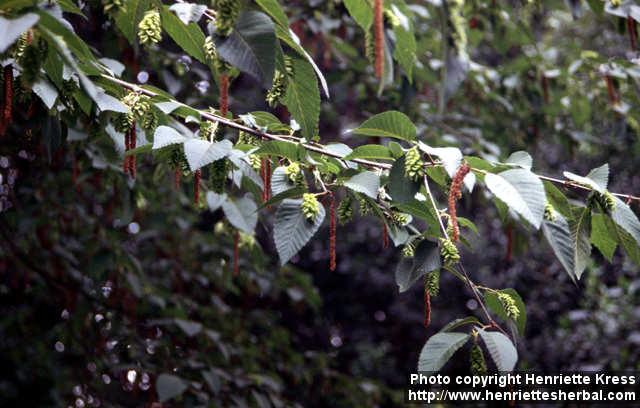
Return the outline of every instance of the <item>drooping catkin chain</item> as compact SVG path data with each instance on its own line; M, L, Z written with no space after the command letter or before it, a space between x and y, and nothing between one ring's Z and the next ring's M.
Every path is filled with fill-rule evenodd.
M3 75L4 85L4 103L2 111L2 116L0 124L0 136L4 136L7 128L11 123L12 119L13 101L14 92L13 85L13 68L11 64L9 64L4 67Z
M384 73L384 37L383 4L383 0L374 0L374 30L375 52L375 77L382 80Z
M335 271L336 267L336 230L335 199L334 194L331 192L329 193L330 197L329 210L330 216L329 237L330 267L329 266L330 271Z
M470 167L466 162L459 167L452 180L451 186L449 191L448 202L449 224L451 228L451 239L453 242L457 242L459 238L459 229L456 206L456 202L461 196L462 185L465 177L470 171Z
M170 101L174 102L180 106L196 110L204 119L234 128L262 138L301 146L306 150L317 153L343 161L346 155L327 150L324 146L317 143L301 143L299 139L288 135L280 135L268 133L242 124L235 121L210 112L205 110L200 110L173 99ZM125 88L153 97L160 96L156 92L149 90L123 80L102 73L101 77ZM569 180L540 175L535 175L540 179L565 186L588 191L593 191L590 187L573 182ZM393 165L364 159L349 159L349 161L368 167L385 170L390 170ZM610 193L622 199L640 201L640 196L630 194L616 193ZM473 168L472 170L482 173L486 171L481 169ZM434 162L426 164L432 166L440 164Z
M226 117L228 110L229 88L229 76L226 74L221 74L220 77L219 94L220 92L219 101L219 108L221 115Z

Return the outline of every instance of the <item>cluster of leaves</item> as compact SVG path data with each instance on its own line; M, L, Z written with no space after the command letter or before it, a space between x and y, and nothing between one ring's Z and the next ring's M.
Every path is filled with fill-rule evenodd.
M225 109L198 109L177 101L174 95L148 85L137 85L118 78L125 72L122 63L100 57L75 33L63 13L84 14L69 0L35 7L32 2L15 0L0 6L7 35L0 40L0 52L5 52L5 89L13 87L13 77L23 93L37 95L51 114L49 135L64 132L95 140L112 139L122 155L153 155L157 160L194 174L198 192L203 174L210 181L206 195L195 194L197 206L223 210L229 225L249 236L255 233L259 208L268 213L276 204L273 237L282 266L288 262L309 242L327 216L318 198L340 194L346 202L357 203L361 214L372 214L381 221L395 246L406 249L395 275L402 292L422 277L443 269L466 282L487 313L492 329L496 328L489 311L523 331L527 312L514 290L496 290L474 284L462 266L456 244L458 224L475 231L474 222L455 215L455 203L464 189L472 194L477 183L495 204L502 221L542 233L571 279L579 280L587 265L593 244L609 260L619 245L635 263L640 263L640 223L626 201L638 198L608 192L609 168L606 164L582 176L566 172L561 180L534 173L531 155L521 150L502 160L491 153L491 145L481 138L474 154L464 154L460 146L434 147L426 143L427 130L419 129L405 113L391 110L371 116L349 133L388 141L351 148L343 143L320 144L319 125L321 93L329 97L327 81L290 26L285 10L275 1L260 1L248 5L237 1L214 2L211 6L179 2L170 6L151 0L132 1L104 9L123 37L135 47L142 43L149 54L162 54L161 41L165 32L180 50L201 63L221 85L221 102L226 99L226 79L247 76L262 87L270 105L283 105L291 116L289 124L270 112L227 113ZM417 81L428 83L434 73L416 57L437 42L442 43L443 59L429 62L438 68L440 86L435 113L442 116L448 103L452 104L463 80L510 113L514 107L490 85L497 76L503 86L528 95L530 91L515 78L510 83L487 68L471 62L469 47L492 43L493 47L527 45L529 31L486 5L466 5L462 2L446 2L430 10L439 16L441 30L419 29L415 22L431 16L429 10L397 0L385 2L384 74L377 85L380 96L398 81L418 87ZM635 103L632 87L638 77L636 67L624 57L611 62L596 53L587 53L561 73L545 70L544 50L523 54L542 70L542 101L549 100L549 81L576 81L574 73L585 70L585 81L604 76L610 109L625 117L625 127L638 128L628 103ZM428 340L420 359L420 369L435 371L470 338L482 338L499 370L512 370L518 360L515 348L504 332L491 331L473 317L452 324L472 324L472 334L442 332ZM122 102L131 93L147 96L157 119L134 128L135 149L124 143L125 137L114 124L134 110ZM376 10L368 1L344 1L346 10L366 36L371 36ZM592 4L593 12L631 19L635 30L635 6L607 4L606 9ZM475 36L468 29L465 16L476 15L474 24L494 25L494 29ZM21 57L25 43L45 54L38 65ZM576 127L585 121L584 100L578 94L572 120ZM540 109L548 114L573 101L562 99ZM449 197L449 209L443 210L437 204L438 189ZM581 193L572 201L554 183ZM203 132L205 122L217 123L216 130ZM520 11L535 14L535 5L528 5ZM460 169L466 169L461 180L455 180ZM5 105L19 103L5 97ZM515 33L508 44L500 42ZM394 61L403 73L394 72ZM490 124L494 131L504 125ZM254 136L249 142L241 133ZM490 112L495 121L504 119Z

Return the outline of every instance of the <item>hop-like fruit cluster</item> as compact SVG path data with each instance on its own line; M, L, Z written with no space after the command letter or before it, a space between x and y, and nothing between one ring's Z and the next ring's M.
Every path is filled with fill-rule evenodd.
M262 161L261 157L255 154L250 154L248 157L250 165L255 171L259 171L262 167Z
M22 68L21 81L25 86L30 87L36 80L40 72L43 63L46 59L48 47L48 43L43 39L33 30L30 30L21 36L16 52L16 59Z
M368 215L371 211L372 209L370 204L365 198L361 196L362 197L358 197L359 211L360 215L363 216Z
M210 63L214 63L218 58L217 48L213 39L211 36L207 36L204 43L203 48L204 53L206 58Z
M465 0L448 0L450 21L453 29L452 36L459 55L466 55L468 51L466 51L468 40L466 29L467 24L463 13Z
M348 198L343 199L338 207L338 215L339 222L342 226L347 223L352 219L353 215L353 210L352 199Z
M486 362L483 351L477 343L472 346L470 353L470 370L472 375L486 375L487 371L487 367Z
M511 319L516 320L519 316L520 312L513 297L508 294L500 291L497 295L499 301L505 311L506 315Z
M439 294L440 284L440 270L435 270L425 275L425 290L427 290L431 296L436 296Z
M611 193L607 191L605 191L601 196L601 201L603 205L607 212L610 212L614 210L616 205L615 199Z
M148 129L155 128L158 120L149 103L149 97L135 92L130 92L122 99L122 103L129 108L129 112L116 116L114 123L116 130L120 132L125 133L131 129L133 125L137 120L142 121L143 128Z
M244 131L239 131L238 136L237 144L244 144L254 146L259 146L260 144L260 139L254 135L246 132Z
M551 204L547 202L545 205L544 210L544 219L547 221L555 221L556 219L556 213L555 209L552 204Z
M425 175L425 170L423 161L417 147L413 147L406 152L405 159L405 176L412 180L417 181Z
M308 221L315 221L316 217L320 212L320 205L317 199L315 194L309 193L304 193L302 199L301 208L302 212Z
M276 70L274 74L273 81L271 89L267 93L266 100L270 107L274 107L280 102L281 98L285 95L287 83L287 79L285 74L278 70Z
M367 30L365 33L365 55L370 65L375 63L375 40L371 30Z
M304 184L304 175L298 162L293 162L285 167L285 174L288 178L289 182L299 186Z
M409 216L406 214L400 212L394 211L393 210L390 217L392 222L396 225L400 226L404 226L408 224L409 222Z
M218 194L223 194L225 185L227 178L228 168L228 164L227 159L220 159L213 162L211 166L210 165L209 181L212 191Z
M456 246L451 239L440 238L441 249L441 255L443 259L446 266L450 266L458 263L460 259L460 255Z
M176 147L172 149L170 158L169 160L172 167L178 171L187 172L189 171L189 166L185 156L181 149Z
M236 20L240 11L240 4L239 0L212 0L212 6L216 13L215 23L217 32L222 36L228 36L232 31Z
M217 129L217 122L215 123L212 122L207 120L204 120L200 122L199 135L200 139L209 141L213 139L213 135L214 136Z
M415 248L413 242L409 242L404 245L402 249L402 256L406 258L413 258L415 255Z
M159 43L162 38L162 31L160 15L157 10L150 10L145 13L138 26L138 38L141 44L147 46Z

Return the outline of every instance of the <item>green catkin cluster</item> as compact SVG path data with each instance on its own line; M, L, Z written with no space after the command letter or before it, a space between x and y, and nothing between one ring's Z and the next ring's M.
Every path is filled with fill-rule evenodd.
M507 316L515 321L519 316L520 312L513 297L508 294L503 292L498 292L497 296Z
M320 211L320 205L317 199L315 194L309 193L305 193L303 196L301 206L302 213L303 213L307 220L313 222L316 218Z
M371 211L372 210L370 205L368 201L363 197L358 197L359 211L360 215L363 216L368 215Z
M476 343L472 347L470 353L470 370L472 375L486 375L487 371L487 367L486 362L483 351L480 346Z
M120 101L129 108L129 112L127 113L117 115L114 121L115 128L118 132L125 133L130 130L133 125L136 121L141 121L144 129L149 130L157 126L158 119L149 102L149 97L135 92L130 92Z
M392 10L388 9L384 9L384 17L387 24L393 27L395 27L400 26L401 22L399 18Z
M285 173L290 183L299 186L304 185L304 175L300 166L298 162L293 162L285 167Z
M413 147L406 152L405 159L405 175L413 181L417 181L425 175L425 170L423 161L417 147Z
M40 73L41 68L43 63L46 59L48 50L48 43L40 37L32 29L21 36L16 51L16 59L22 68L21 80L24 86L30 87L35 81Z
M220 159L213 162L210 168L209 181L212 191L218 194L223 194L225 185L227 179L228 167L227 159Z
M433 297L438 296L440 288L440 270L435 270L425 275L425 288L429 293Z
M460 255L456 246L451 239L440 238L441 250L441 255L443 259L446 266L450 266L458 263L460 259Z
M414 244L413 242L409 242L404 245L402 249L402 256L406 258L413 258L415 255L415 249Z
M547 202L545 205L544 210L544 220L549 221L555 221L556 219L556 215L555 208L551 204Z
M259 146L260 144L260 139L254 135L243 131L241 130L240 132L239 130L237 144L244 144L252 146Z
M614 210L616 205L615 200L613 196L610 192L606 191L604 193L600 195L600 198L603 206L607 212L610 212Z
M250 154L248 157L250 165L255 171L259 171L262 167L262 161L261 157L255 154Z
M169 161L171 165L174 169L183 171L184 172L188 172L190 169L187 161L182 150L177 147L171 151L171 155Z
M286 92L287 83L287 79L285 74L278 70L276 70L274 74L272 86L267 93L266 98L267 103L272 107L276 106L284 96Z
M216 13L216 17L215 22L217 33L223 36L228 36L232 31L236 20L240 11L240 2L237 0L212 0L212 7Z
M200 122L199 134L200 139L210 141L214 137L217 126L213 122L206 120L204 120Z
M157 10L150 10L145 13L138 26L138 38L141 44L147 46L159 43L162 38L162 29L160 15Z
M400 226L404 226L408 224L409 222L409 218L407 214L402 213L394 211L391 214L391 221L396 225Z
M459 55L463 56L467 56L467 45L468 41L466 29L467 24L463 14L465 2L464 0L448 0L450 19L453 31L452 36Z
M124 2L123 0L104 0L102 1L104 13L107 14L122 11L125 9Z
M338 219L340 224L343 225L347 223L352 219L353 215L353 210L352 199L348 198L343 199L338 207Z
M211 36L207 36L204 43L203 48L204 53L206 58L208 62L213 63L215 63L218 59L218 55L214 40Z
M373 65L375 62L375 41L374 36L371 30L367 30L365 33L365 55L370 65Z

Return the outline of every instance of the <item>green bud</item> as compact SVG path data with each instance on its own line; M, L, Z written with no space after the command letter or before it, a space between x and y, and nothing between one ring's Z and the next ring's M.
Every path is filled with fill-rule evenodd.
M273 81L271 89L267 93L266 100L270 107L275 107L279 102L286 92L287 80L286 76L280 71L276 70L274 74Z
M544 219L548 221L555 221L556 219L556 212L554 208L551 204L547 202L545 205L544 210Z

